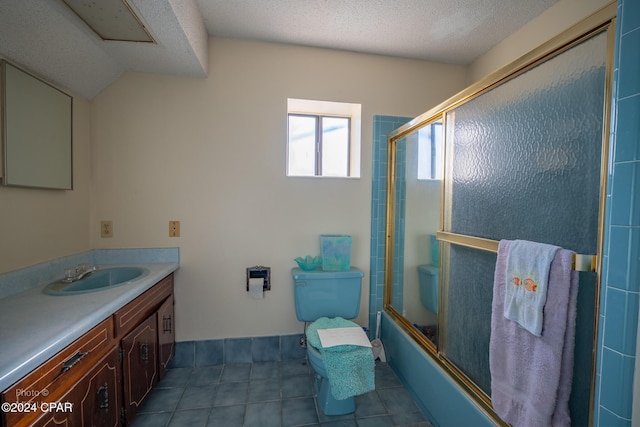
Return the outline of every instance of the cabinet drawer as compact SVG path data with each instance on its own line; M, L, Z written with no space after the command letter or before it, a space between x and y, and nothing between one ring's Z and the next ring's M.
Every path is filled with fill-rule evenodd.
M63 407L45 414L34 423L33 427L66 426L89 427L116 427L120 425L121 415L120 411L121 393L119 349L115 347L98 362L96 366L81 379L62 399Z
M5 412L4 426L17 426L26 425L41 414L40 410L41 404L60 401L64 394L90 369L99 361L114 344L113 329L113 319L109 317L91 330L12 386L3 393L3 401L10 403L31 403L30 407L36 408L36 412Z
M120 338L130 331L142 321L151 315L173 291L173 274L170 274L134 300L119 310L114 314L115 328L115 337Z

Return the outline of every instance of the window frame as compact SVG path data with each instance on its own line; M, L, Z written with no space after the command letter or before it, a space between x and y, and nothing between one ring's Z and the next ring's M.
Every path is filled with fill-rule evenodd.
M361 177L361 148L362 104L354 103L287 98L286 147L285 175L289 177L349 179ZM290 171L290 147L289 120L290 116L301 116L311 117L348 119L347 162L347 175L321 175L323 168L321 163L319 169L314 163L314 174L296 174ZM322 120L316 120L316 133L321 132L320 124ZM321 153L316 150L316 162L321 161Z
M351 133L352 119L350 116L331 114L290 113L289 112L287 117L289 121L291 117L306 117L315 119L315 147L314 170L314 175L289 175L293 176L332 177L341 178L351 177L351 141L352 137ZM326 118L347 119L347 165L346 175L323 175L323 150L324 146L323 131L324 128L323 123ZM289 134L287 140L287 145L291 143Z

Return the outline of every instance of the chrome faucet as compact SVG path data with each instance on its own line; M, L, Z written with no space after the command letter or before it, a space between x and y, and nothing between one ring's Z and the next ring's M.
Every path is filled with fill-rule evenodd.
M65 268L65 276L61 282L70 283L77 281L94 271L96 271L96 267L91 265L84 263L75 267Z

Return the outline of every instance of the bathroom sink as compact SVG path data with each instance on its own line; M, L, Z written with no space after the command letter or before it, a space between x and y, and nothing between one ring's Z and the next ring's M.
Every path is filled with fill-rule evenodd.
M44 289L44 293L51 295L72 295L76 294L100 291L128 284L145 276L150 272L146 269L141 267L111 267L97 270L79 280L69 283L64 282L60 280L47 285Z

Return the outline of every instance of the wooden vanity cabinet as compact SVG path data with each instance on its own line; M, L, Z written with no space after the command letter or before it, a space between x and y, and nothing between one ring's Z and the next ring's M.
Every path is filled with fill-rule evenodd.
M173 355L175 343L174 322L173 274L170 274L30 373L2 393L2 402L29 404L36 410L19 412L1 411L0 425L4 427L37 426L120 426L130 423L144 400L166 369ZM54 402L60 405L51 407Z
M55 426L61 425L95 427L118 427L121 422L120 404L121 400L121 373L119 359L119 349L115 347L70 390L54 405L47 408L47 412L33 424L34 427Z

